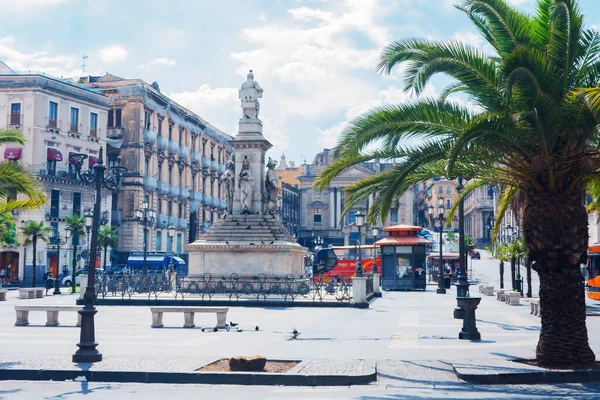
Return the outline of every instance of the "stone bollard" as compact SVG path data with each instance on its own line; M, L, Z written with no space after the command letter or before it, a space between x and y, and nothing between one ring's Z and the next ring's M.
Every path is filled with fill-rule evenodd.
M480 340L481 336L477 329L476 324L476 318L475 311L477 307L481 300L481 298L473 297L457 297L457 301L458 305L464 309L463 326L461 331L459 334L459 339L466 340Z
M382 297L381 286L381 274L377 273L373 273L373 293L375 297Z
M80 299L83 299L86 290L88 279L88 275L86 274L81 274L80 277Z
M168 273L168 277L172 291L176 293L177 291L177 284L176 275L177 275L176 271L172 270L169 270Z
M353 298L352 303L356 306L360 307L364 307L368 306L366 291L367 278L363 276L364 277L356 277L356 276L352 278Z

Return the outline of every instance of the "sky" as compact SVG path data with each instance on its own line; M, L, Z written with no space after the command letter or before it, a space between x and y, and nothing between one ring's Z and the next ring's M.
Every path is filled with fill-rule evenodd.
M413 96L403 90L402 69L397 67L390 75L381 75L375 70L379 55L390 41L410 37L422 37L434 40L460 40L485 49L485 44L465 15L452 6L462 0L11 0L0 0L0 59L19 72L42 72L61 77L82 77L82 56L86 55L86 75L102 75L108 72L125 78L141 78L149 83L158 82L162 92L227 133L235 136L241 112L238 90L250 69L254 71L255 79L264 90L260 114L264 125L263 134L274 146L267 155L277 160L282 154L297 164L312 160L316 153L335 146L338 136L352 119L374 107L410 101ZM600 27L600 0L579 0L587 27ZM425 90L424 96L436 96L448 81L437 77ZM533 10L536 0L508 0L524 13ZM469 103L465 97L455 100Z

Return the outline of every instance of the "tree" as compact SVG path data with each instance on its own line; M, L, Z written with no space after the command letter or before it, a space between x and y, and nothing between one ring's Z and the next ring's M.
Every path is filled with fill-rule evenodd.
M500 284L500 288L503 289L504 287L504 263L508 258L507 253L508 255L508 245L505 243L501 243L496 247L497 257L500 262L499 264Z
M585 262L588 241L587 214L583 202L587 186L600 182L599 123L600 100L600 33L583 29L583 19L576 0L539 0L535 14L529 15L518 12L503 0L465 0L459 8L473 23L492 50L487 53L470 45L452 40L404 39L390 44L381 55L379 70L386 73L403 64L405 89L416 93L417 99L404 104L378 108L353 120L344 131L334 151L336 160L323 170L316 182L317 187L324 188L339 174L350 167L379 158L396 160L395 167L362 180L347 188L345 212L373 192L376 196L367 216L369 223L386 217L391 207L396 207L403 192L415 184L437 176L471 178L459 195L460 200L476 188L491 183L501 186L499 207L493 233L495 237L505 209L518 198L522 207L524 240L532 267L539 275L542 326L536 351L538 365L567 367L593 362L595 356L589 345L585 311L585 292L578 265ZM454 79L437 100L420 97L432 77L443 73ZM468 96L475 109L448 99L457 93Z
M108 247L114 247L118 246L118 229L113 229L109 226L104 226L99 229L98 235L98 242L99 246L103 247L104 251L104 256L103 269L105 273L106 271L107 255L107 251Z
M76 289L76 281L77 259L77 248L79 241L79 237L86 237L85 219L84 217L80 217L76 214L71 217L65 217L65 221L67 226L66 229L70 230L72 239L73 249L72 272L72 276L71 293L75 293Z
M37 243L38 239L48 242L49 241L48 237L53 228L44 226L44 221L37 222L35 221L27 221L21 230L25 238L23 245L27 246L32 243L33 247L33 264L32 283L32 287L36 287L37 269Z

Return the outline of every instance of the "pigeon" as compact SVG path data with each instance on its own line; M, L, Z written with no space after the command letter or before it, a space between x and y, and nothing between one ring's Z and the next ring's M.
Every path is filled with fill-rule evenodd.
M252 228L251 227L249 226L244 229L248 230Z
M201 328L201 331L204 332L205 330L205 328Z
M265 245L264 244L266 243L262 240L261 239L261 244Z
M239 323L235 323L232 321L230 321L230 325L231 327L235 327L239 325Z
M229 245L231 244L227 241L225 241L227 245Z
M217 332L218 330L217 326L216 328L215 326L213 329L213 332Z
M299 333L295 327L294 326L292 333L292 338L295 339L300 335L300 331Z
M251 243L253 242L249 243L250 246L255 246L255 243Z
M273 240L269 243L270 245L274 244L274 240Z
M236 220L236 225L240 226L239 225L241 224L237 221Z
M243 332L243 329L238 327L236 331L239 332Z
M255 331L259 331L260 330L258 325L256 326L255 327Z

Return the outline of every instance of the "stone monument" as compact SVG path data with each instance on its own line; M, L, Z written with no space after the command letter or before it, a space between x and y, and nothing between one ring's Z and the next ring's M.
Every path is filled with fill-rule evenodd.
M200 280L208 272L215 277L228 276L234 273L241 278L252 278L264 273L268 277L285 277L288 273L298 277L304 273L303 260L305 249L294 241L278 218L277 200L278 190L277 176L274 170L277 163L269 158L265 171L265 154L273 145L262 136L262 121L258 118L260 107L258 99L262 98L263 90L255 80L251 69L239 92L241 102L242 116L239 121L239 133L231 143L235 150L235 165L231 162L227 164L227 169L221 177L228 202L228 211L226 217L220 220L195 242L187 245L189 256L189 281Z

